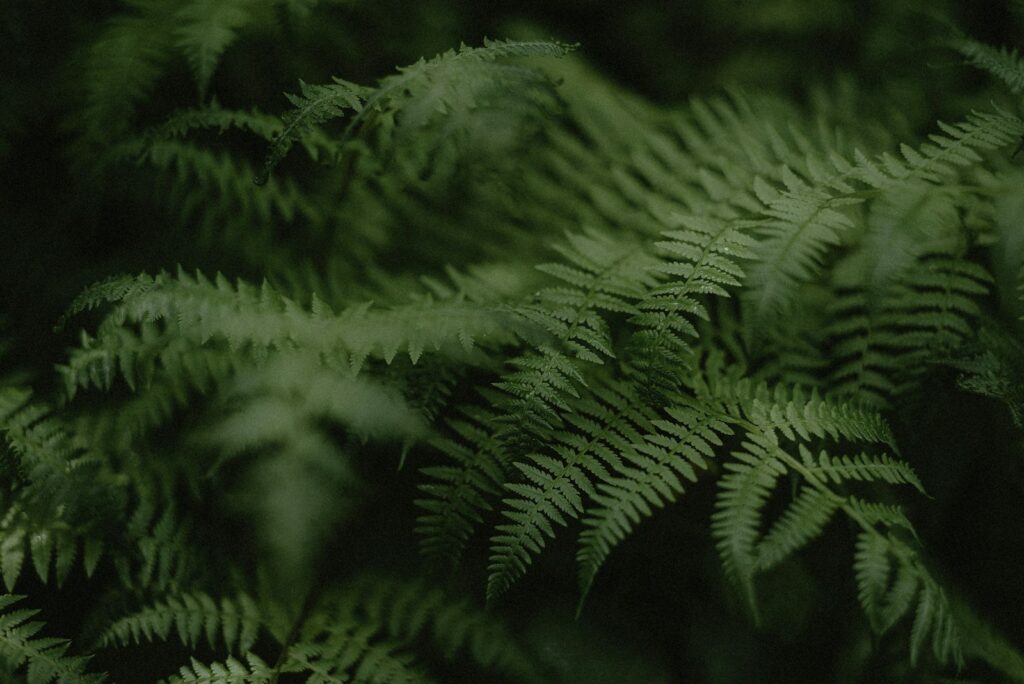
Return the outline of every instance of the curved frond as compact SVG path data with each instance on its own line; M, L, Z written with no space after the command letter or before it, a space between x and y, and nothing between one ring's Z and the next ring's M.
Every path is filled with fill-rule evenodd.
M642 434L653 429L652 414L622 387L610 384L592 389L592 393L571 402L566 418L568 431L553 433L544 450L528 454L528 460L515 463L523 479L523 483L513 482L504 487L511 496L504 500L503 521L497 525L492 537L487 596L492 600L507 590L545 545L546 539L555 536L554 525L564 526L584 513L586 502L597 496L597 487L614 481L614 473L625 469L621 455L642 439Z
M727 575L741 588L751 612L757 620L758 612L753 580L758 561L756 545L762 518L762 509L778 478L786 472L785 466L771 453L775 445L761 437L752 436L752 440L744 443L745 450L733 454L736 461L727 463L724 467L728 473L720 480L711 529Z
M593 499L595 504L587 509L578 543L577 563L582 605L593 584L598 571L615 546L622 542L642 520L652 515L658 509L675 501L683 492L686 482L695 482L699 472L709 468L709 460L715 456L715 448L723 444L722 438L732 434L732 428L698 403L679 399L665 410L666 417L651 419L646 433L636 434L644 425L639 424L631 439L620 447L617 453L620 463L609 479L598 483Z
M236 599L222 598L218 601L201 592L171 596L117 620L106 629L99 639L103 645L139 643L143 641L165 641L170 638L173 630L183 644L194 649L203 636L212 649L222 643L229 651L245 653L254 645L263 619L254 601L243 593Z
M962 55L973 66L989 73L1005 83L1012 93L1017 94L1024 92L1024 62L1017 50L1004 47L999 48L965 37L960 37L950 41L950 46Z
M465 117L467 112L518 90L521 108L532 96L530 92L549 88L546 78L539 72L501 62L511 57L562 56L573 48L559 43L538 41L488 41L481 47L462 46L458 51L451 50L430 60L423 60L381 80L377 88L362 87L337 78L327 86L301 84L302 96L288 96L295 109L286 115L284 128L271 147L258 182L263 183L297 138L312 127L343 115L347 109L356 113L349 123L343 141L369 119L381 127L385 137L394 136L396 127L406 132L422 127L438 114L450 118Z
M828 492L804 486L781 516L776 520L757 544L755 553L757 569L761 571L768 570L819 536L838 508L838 504Z

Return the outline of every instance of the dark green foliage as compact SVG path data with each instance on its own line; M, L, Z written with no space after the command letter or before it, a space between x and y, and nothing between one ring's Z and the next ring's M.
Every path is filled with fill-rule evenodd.
M32 684L48 684L54 681L70 684L97 684L106 680L102 675L85 673L89 658L67 654L69 642L63 639L37 636L45 624L32 618L38 614L37 610L23 608L11 610L11 606L22 600L23 596L5 594L0 597L0 651L4 660L5 677L12 677L15 671L25 666L27 681Z
M35 684L117 681L216 683L694 681L943 681L941 677L1024 682L1020 576L1008 558L1021 551L1024 265L1022 177L1014 150L1024 138L1024 70L1016 47L993 46L1021 35L1019 2L981 41L936 23L926 43L946 60L935 74L907 49L908 16L879 2L860 21L836 3L693 3L685 9L614 9L616 47L639 26L668 43L662 22L708 23L725 53L699 71L656 40L647 48L662 89L623 66L602 68L658 97L636 96L587 65L602 49L534 38L535 27L489 23L455 3L376 4L333 0L130 0L117 7L42 18L72 35L74 48L46 56L47 74L9 66L15 102L0 115L5 224L29 227L0 237L0 395L0 570L8 594L0 598L0 679ZM830 36L842 46L846 77L796 54ZM6 8L16 37L32 20ZM26 254L39 259L41 275L26 278ZM20 191L12 181L20 154L27 171Z

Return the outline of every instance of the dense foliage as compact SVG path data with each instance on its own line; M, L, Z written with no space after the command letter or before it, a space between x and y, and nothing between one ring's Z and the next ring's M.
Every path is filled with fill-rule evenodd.
M73 8L14 0L0 7L4 101L0 109L0 577L0 679L31 684L121 682L261 683L404 682L1024 681L1024 518L1024 158L1024 60L1013 48L1024 36L1024 3L974 12L952 3L806 1L658 3L505 3L500 10L436 1L408 3L313 0L129 0Z

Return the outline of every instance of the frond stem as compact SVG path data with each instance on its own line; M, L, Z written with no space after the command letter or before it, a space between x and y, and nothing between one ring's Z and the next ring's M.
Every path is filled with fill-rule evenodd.
M311 587L291 627L289 632L282 643L282 647L270 673L268 684L278 684L280 675L287 661L288 654L292 645L297 640L303 626L311 613L317 598L317 592Z

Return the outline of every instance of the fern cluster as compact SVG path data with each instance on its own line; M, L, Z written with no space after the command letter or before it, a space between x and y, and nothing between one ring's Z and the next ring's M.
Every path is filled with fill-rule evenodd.
M70 348L52 355L11 301L11 328L0 328L0 403L0 575L0 667L4 681L72 684L107 681L248 684L446 681L754 681L758 663L728 673L729 652L747 651L781 682L775 648L829 653L789 678L846 681L1024 681L1020 582L972 583L972 568L1005 577L1019 541L1003 541L972 566L944 535L964 520L988 539L1018 535L1021 487L1024 410L1022 179L1014 150L1024 138L1024 66L1017 52L938 27L931 45L994 78L968 88L948 73L946 86L963 90L940 110L890 115L877 105L898 100L841 78L792 98L740 84L670 105L633 94L599 75L573 43L535 39L532 27L507 26L519 38L464 43L375 80L338 69L324 46L357 48L351 29L383 12L354 1L133 0L89 29L60 71L72 94L62 112L63 160L81 192L75 212L116 217L144 248L105 256L66 278L51 338ZM260 99L259 69L297 83L283 99ZM873 38L882 47L900 21L882 16ZM818 30L797 11L793 32ZM717 652L717 669L692 665Z

